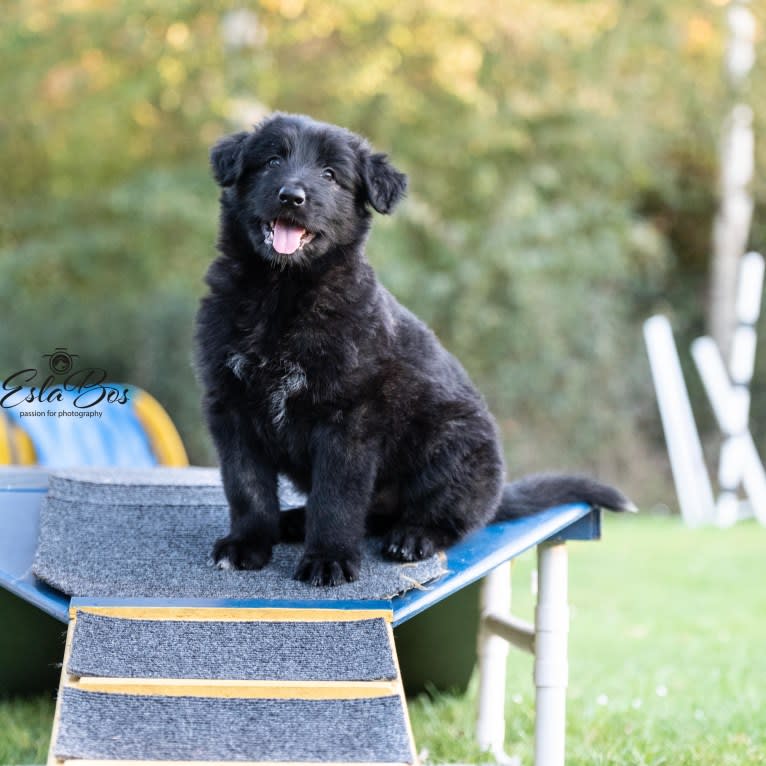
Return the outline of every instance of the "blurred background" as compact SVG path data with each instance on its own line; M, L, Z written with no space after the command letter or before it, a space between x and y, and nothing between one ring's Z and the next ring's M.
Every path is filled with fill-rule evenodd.
M725 1L678 2L439 0L405 3L388 0L264 0L260 3L28 1L5 4L0 32L0 307L0 376L37 361L55 346L80 355L80 364L104 367L112 379L136 384L156 396L176 422L194 463L213 463L214 456L200 416L199 393L191 365L191 336L204 273L215 252L217 190L208 170L207 149L220 135L253 124L272 110L303 112L364 134L410 176L410 196L393 217L377 219L368 254L386 287L429 324L474 377L501 423L511 476L544 468L587 470L622 485L643 508L676 505L641 332L641 321L658 310L671 315L681 348L705 329L719 139L733 96L724 76ZM766 134L766 57L760 56L744 96L754 109L756 136ZM766 235L766 158L758 155L751 248L763 248ZM752 430L757 441L766 431L766 358L759 359L753 381ZM695 410L709 434L714 426L695 373L688 365Z

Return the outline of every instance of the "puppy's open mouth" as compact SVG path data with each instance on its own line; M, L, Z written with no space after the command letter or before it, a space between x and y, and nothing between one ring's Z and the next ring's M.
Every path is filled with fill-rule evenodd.
M273 247L275 251L283 255L290 255L302 248L314 239L315 234L296 224L278 218L273 221L262 226L265 244Z

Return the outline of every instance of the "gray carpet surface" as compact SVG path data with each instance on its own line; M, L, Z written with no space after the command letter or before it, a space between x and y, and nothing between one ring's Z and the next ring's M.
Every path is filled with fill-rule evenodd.
M228 512L225 506L188 503L181 505L119 505L59 499L54 495L44 498L41 509L39 539L33 569L35 575L58 590L73 596L107 597L302 599L386 599L428 582L443 574L444 569L438 556L413 564L398 564L385 561L380 554L380 540L368 540L358 581L334 587L316 587L291 579L303 549L303 544L282 544L275 547L272 562L258 572L217 570L208 562L214 540L228 532Z
M77 676L251 680L363 680L393 679L397 676L384 619L380 618L342 622L253 622L139 620L109 617L80 612L77 617L68 672Z
M85 692L68 688L63 691L60 728L54 749L56 757L69 758L154 760L412 762L403 708L399 696L350 700L307 700L239 699L139 696Z
M132 504L145 506L183 504L226 505L219 470L211 468L172 468L164 467L153 469L102 468L96 469L83 468L57 472L50 475L48 496L63 501L101 503L116 505Z
M48 479L48 495L56 499L73 502L105 503L112 505L227 505L222 486L220 472L217 468L193 467L184 468L166 467L157 467L150 469L111 468L77 468L53 472ZM303 504L305 499L286 477L279 477L279 494L283 507L295 507Z

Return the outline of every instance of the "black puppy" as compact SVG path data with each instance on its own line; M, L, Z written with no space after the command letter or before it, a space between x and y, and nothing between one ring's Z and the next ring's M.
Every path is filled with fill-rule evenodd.
M305 538L306 546L294 577L318 585L337 584L357 578L364 533L385 534L384 553L395 561L423 559L486 523L576 500L621 511L632 506L617 490L582 477L536 476L506 485L497 427L482 398L457 360L442 347L433 333L379 284L363 253L373 209L387 215L405 193L407 178L355 133L302 116L276 114L253 129L223 138L211 150L213 174L222 188L218 256L205 276L211 292L201 302L197 323L197 364L205 391L203 408L218 451L231 517L230 534L216 542L212 556L220 568L259 569L267 563L277 540ZM305 508L296 513L279 513L277 475L285 474L309 496Z

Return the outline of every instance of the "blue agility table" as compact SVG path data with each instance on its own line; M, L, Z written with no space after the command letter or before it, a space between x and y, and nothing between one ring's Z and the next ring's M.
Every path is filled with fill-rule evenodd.
M47 487L47 471L3 469L0 473L0 586L65 623L80 610L119 616L120 608L134 615L169 609L220 610L219 614L231 614L233 610L276 610L275 614L305 610L312 613L325 609L335 622L342 611L382 614L393 628L473 582L483 578L479 646L480 679L478 727L478 743L500 761L508 760L503 748L504 728L505 664L510 643L535 655L536 716L535 759L536 766L557 766L564 763L565 702L567 679L567 638L568 630L566 541L571 540L595 540L600 538L600 512L584 505L571 505L550 509L532 516L492 525L473 534L446 551L445 574L430 584L387 600L361 601L293 601L212 599L72 599L37 580L31 570L37 543L40 506ZM538 599L534 626L510 615L510 560L536 546L538 551ZM80 683L70 675L62 690ZM75 703L79 689L72 688L67 692ZM52 754L50 763L71 762ZM115 759L103 756L84 760L101 761Z

